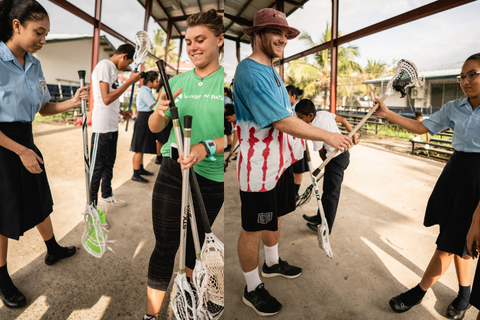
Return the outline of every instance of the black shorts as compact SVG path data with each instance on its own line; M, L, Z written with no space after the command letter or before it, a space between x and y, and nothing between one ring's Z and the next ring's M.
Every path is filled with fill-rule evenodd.
M306 151L304 151L304 153L303 158L296 162L292 165L293 171L293 173L297 174L301 174L309 171L306 153Z
M295 195L293 173L291 165L282 175L278 181L274 189L264 192L248 192L240 191L240 196L242 205L241 209L242 221L242 228L246 231L250 232L267 230L272 231L278 230L278 218L287 214L295 210Z

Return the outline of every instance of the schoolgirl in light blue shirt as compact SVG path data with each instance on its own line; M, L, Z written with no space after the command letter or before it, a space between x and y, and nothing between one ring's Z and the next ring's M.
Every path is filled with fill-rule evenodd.
M51 103L47 86L39 60L31 56L46 44L45 38L51 28L48 13L36 0L2 0L0 4L0 200L1 207L0 212L0 299L8 308L20 308L26 304L26 298L14 284L8 272L6 263L9 238L18 240L28 230L36 226L47 247L44 263L51 265L76 253L76 247L61 247L55 240L50 214L53 209L53 202L46 174L42 155L34 143L32 125L37 111L43 116L53 115L81 105L81 99L88 99L88 89L82 86L72 99L59 103ZM27 276L35 282L34 275Z
M25 58L25 66L22 67L11 51L3 41L0 42L0 122L33 122L36 114L41 109L42 105L48 102L51 99L39 60L30 53L26 51Z
M153 95L152 90L152 89L145 85L143 85L139 90L136 100L137 111L142 112L148 112L152 111L151 106L156 104L156 100Z
M160 146L157 146L157 134L151 132L148 126L149 117L153 112L152 108L154 107L157 101L153 96L152 89L159 87L158 73L154 71L149 71L147 72L142 72L140 76L144 80L143 85L137 94L136 105L138 113L135 122L130 151L135 152L133 159L133 175L131 179L137 182L146 183L149 181L142 176L144 175L151 176L154 174L144 169L143 162L143 153L156 154Z
M454 131L452 142L455 151L447 163L434 188L427 205L424 221L424 225L428 227L438 224L440 231L436 243L436 249L420 283L414 288L391 299L389 303L392 309L397 312L405 312L420 302L429 288L445 273L450 264L454 259L459 283L458 295L446 309L446 316L451 319L463 319L470 303L480 309L480 285L475 285L470 295L471 271L472 260L467 250L467 236L472 220L473 214L480 200L480 53L471 56L463 63L461 75L456 77L466 97L446 103L439 111L421 122L403 117L389 110L382 100L375 98L380 107L375 114L384 117L411 132L418 134L423 134L430 131L432 135L449 127Z

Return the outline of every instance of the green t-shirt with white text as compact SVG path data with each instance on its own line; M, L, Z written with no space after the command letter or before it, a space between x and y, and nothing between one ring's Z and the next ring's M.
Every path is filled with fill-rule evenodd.
M193 69L183 74L176 76L168 80L173 94L178 88L182 88L182 92L175 100L175 105L178 109L182 130L184 126L183 118L186 114L192 116L191 145L196 144L201 141L210 140L223 137L224 133L223 128L223 121L224 97L223 93L224 79L224 68L222 67L213 74L203 78L203 87L198 85L201 79L195 74ZM195 172L205 178L218 182L224 182L224 173L223 154L215 154L216 161L205 158L194 166ZM171 143L176 141L174 130L172 127L168 141L164 145L161 150L163 156L170 157L170 147ZM166 115L171 118L170 110L167 110ZM157 106L153 109L156 110Z

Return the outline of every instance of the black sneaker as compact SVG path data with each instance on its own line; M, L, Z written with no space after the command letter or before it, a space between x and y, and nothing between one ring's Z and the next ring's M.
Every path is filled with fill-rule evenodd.
M288 264L288 262L284 261L279 258L279 263L274 265L270 267L267 266L265 262L264 262L261 273L263 277L273 277L280 276L291 279L296 278L301 275L302 269Z
M282 309L282 305L273 297L269 293L264 287L262 282L255 290L251 292L247 292L247 287L245 287L244 294L242 297L242 301L248 306L252 308L258 315L263 316L271 316L276 314Z
M143 183L148 183L148 180L146 179L141 176L137 176L133 175L131 179L133 181L135 181Z
M140 175L152 176L155 174L152 172L150 172L146 170L140 170Z
M229 152L230 151L232 146L231 145L230 143L229 145L226 145L228 146L224 148L224 152Z

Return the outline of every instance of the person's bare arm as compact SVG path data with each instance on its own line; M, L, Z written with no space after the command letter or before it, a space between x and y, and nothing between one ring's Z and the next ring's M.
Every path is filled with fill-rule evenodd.
M121 86L113 91L109 93L109 83L100 81L100 88L102 99L105 105L109 105L110 104L116 100L128 89L134 84L140 80L140 74L141 73L137 72L138 73L132 72L129 79Z
M202 143L198 143L191 146L190 154L186 158L184 161L184 157L183 152L180 156L177 161L182 164L182 169L187 169L202 161L206 157L207 153L205 147ZM216 145L216 150L215 154L219 154L224 153L224 137L212 139Z
M473 216L470 228L468 232L466 240L467 240L467 249L469 253L469 255L473 257L473 258L477 258L478 256L478 250L480 250L480 202L473 215Z
M423 134L429 132L429 129L425 127L422 123L417 120L406 118L388 109L386 105L382 100L375 96L375 100L374 105L379 102L379 108L373 113L379 116L387 119L393 122L399 126L413 133L418 134Z
M48 102L44 103L38 113L43 116L49 116L58 114L66 111L72 108L77 107L81 105L81 100L88 100L88 87L83 86L79 88L76 92L73 98L62 102L56 103Z
M335 121L341 123L346 129L349 132L353 131L353 129L347 119L341 116L335 115ZM354 143L356 146L359 142L359 139L357 134L354 134L352 137Z
M159 95L161 96L156 110L150 116L148 122L149 127L152 132L155 133L159 132L165 128L170 120L170 118L165 114L168 109L170 105L170 101L167 99L165 90ZM173 95L174 100L182 91L180 87Z
M328 131L318 128L312 126L293 116L290 116L278 121L273 123L273 127L278 130L298 138L310 140L315 141L324 141L329 145L333 147L342 151L348 150L352 144L352 140L348 137L337 133L332 133Z

